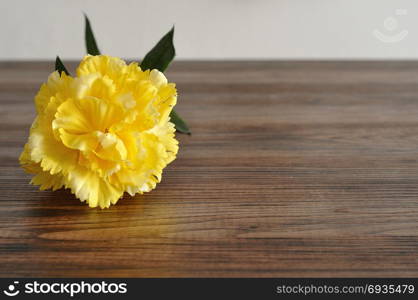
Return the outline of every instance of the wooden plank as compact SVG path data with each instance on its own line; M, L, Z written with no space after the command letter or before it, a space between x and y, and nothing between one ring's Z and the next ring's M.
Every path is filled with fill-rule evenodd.
M91 209L74 198L68 191L40 192L28 183L31 178L20 169L17 160L34 117L33 96L52 68L53 62L24 63L2 62L0 66L0 276L94 276L107 277L130 276L137 277L254 276L258 277L293 276L303 277L316 276L418 276L418 62L176 62L169 71L168 77L179 85L179 102L177 110L189 123L193 131L192 136L180 135L181 149L177 160L168 167L158 188L145 196L127 197L108 210Z

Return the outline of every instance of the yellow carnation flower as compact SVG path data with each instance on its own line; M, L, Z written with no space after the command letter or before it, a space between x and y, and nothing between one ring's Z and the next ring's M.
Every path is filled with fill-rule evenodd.
M157 70L142 71L136 63L127 64L118 58L101 55L99 56L86 56L77 68L77 78L53 72L35 97L37 116L31 127L29 139L20 158L20 162L26 171L34 175L30 183L40 186L40 190L51 189L68 188L82 201L86 201L90 207L99 206L103 208L115 204L126 191L132 196L136 194L150 191L160 182L163 168L175 159L178 149L178 143L174 136L175 129L169 118L172 108L176 103L177 95L175 84L167 82L166 77Z

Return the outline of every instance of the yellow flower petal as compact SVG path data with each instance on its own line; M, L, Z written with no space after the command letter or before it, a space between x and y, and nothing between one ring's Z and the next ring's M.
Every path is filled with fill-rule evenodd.
M32 184L40 186L40 190L44 190L49 189L56 190L61 188L64 184L63 177L59 174L52 175L48 172L43 171L39 163L35 163L31 161L29 150L29 145L25 143L24 150L19 159L22 166L27 172L31 174L35 174L31 181Z
M82 201L86 201L90 207L94 207L98 206L102 208L106 208L110 206L110 204L115 204L123 194L123 190L118 190L107 181L98 176L95 172L90 171L86 168L81 167L77 167L65 177L65 184L67 188L70 188L73 193Z
M73 79L72 77L68 76L63 73L61 78L57 70L49 75L47 82L41 86L40 90L35 97L35 103L36 109L38 114L42 114L49 103L51 98L56 96L58 93L62 97L67 98L71 93L71 87Z
M67 171L72 169L76 165L78 153L68 148L55 138L50 124L45 116L38 116L31 128L31 132L29 137L28 146L30 150L30 159L35 163L40 163L40 165L44 171L49 171L52 175L66 170Z
M63 128L66 132L74 134L83 134L95 131L107 132L114 124L116 124L122 120L124 116L124 111L119 107L115 105L97 98L90 97L85 99L69 99L58 107L53 124L54 129Z
M71 149L79 150L85 152L90 151L93 149L97 148L98 144L98 140L97 135L95 132L83 134L72 134L68 133L62 128L59 129L61 140L64 145Z

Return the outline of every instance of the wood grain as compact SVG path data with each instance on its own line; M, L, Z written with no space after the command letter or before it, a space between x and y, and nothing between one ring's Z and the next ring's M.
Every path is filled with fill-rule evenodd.
M177 62L168 71L169 78L177 83L180 95L177 110L189 123L193 131L193 136L179 135L181 149L177 160L168 167L158 188L145 196L127 197L108 210L91 209L74 198L68 191L42 192L28 184L30 177L20 169L17 160L34 117L33 96L52 68L53 62L24 63L2 62L0 66L0 277L20 276L181 277L223 277L236 276L273 277L346 276L401 277L418 275L418 62Z

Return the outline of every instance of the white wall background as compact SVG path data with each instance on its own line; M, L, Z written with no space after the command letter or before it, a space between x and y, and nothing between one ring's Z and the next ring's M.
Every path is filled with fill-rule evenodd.
M83 37L84 24L82 12L89 14L101 51L110 55L133 58L142 57L172 25L176 25L175 42L178 58L185 59L418 59L418 1L372 0L189 0L71 0L0 0L0 60L15 59L52 59L58 54L65 59L79 59L85 52ZM378 39L372 32L376 29L397 42L385 43Z

